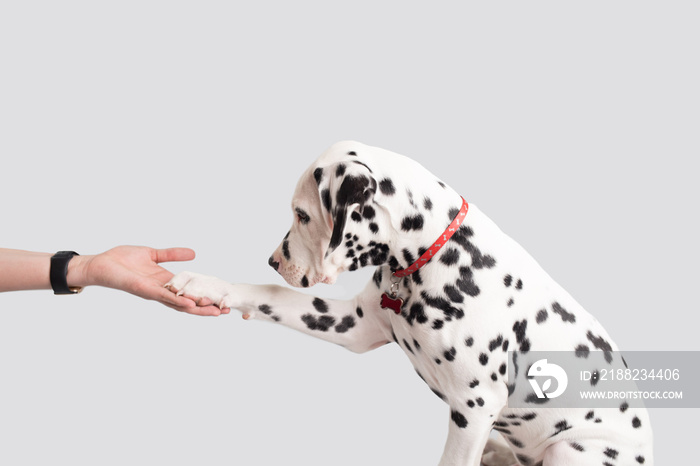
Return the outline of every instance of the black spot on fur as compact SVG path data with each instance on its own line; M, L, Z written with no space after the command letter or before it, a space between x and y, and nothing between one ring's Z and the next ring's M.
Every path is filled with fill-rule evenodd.
M433 205L431 200L427 197L426 198L425 196L423 205L425 209L429 211L432 210Z
M331 327L335 324L335 317L325 315L318 318L310 314L306 314L301 317L301 319L307 326L311 330L316 330L326 332Z
M472 262L471 266L476 269L491 268L495 266L496 262L492 256L488 255L483 255L479 249L469 241L469 237L473 236L473 231L467 226L463 224L454 234L452 238L458 244L466 250L472 256ZM454 218L458 211L456 210L451 218Z
M453 347L444 352L443 355L446 360L450 362L454 361L456 354L456 349Z
M362 309L358 306L356 309L356 313L359 318L363 318L364 314Z
M608 363L612 363L612 346L603 338L599 336L596 336L590 331L587 332L587 337L596 348L603 351L605 359Z
M316 168L313 173L313 175L317 185L320 185L321 181L323 177L323 169L321 168Z
M515 332L516 340L520 345L520 351L525 352L529 351L530 347L530 341L526 338L527 320L523 319L522 321L516 321L513 326L513 331Z
M575 442L571 442L570 441L569 446L575 450L580 452L584 452L585 451L584 447L579 444Z
M475 379L470 382L469 387L473 389L474 388L479 385L479 380L477 379Z
M391 195L395 194L396 191L392 181L388 178L384 178L386 179L381 180L379 184L380 191L384 194L387 195Z
M543 309L539 311L538 312L536 316L536 321L539 325L540 324L546 321L548 317L548 314L546 310L544 309Z
M432 328L435 330L437 330L441 329L444 325L444 321L438 319L434 321L433 324Z
M543 404L550 400L548 399L550 398L539 398L535 393L531 393L525 398L525 402L535 404Z
M600 378L600 374L598 370L596 370L592 373L590 382L591 386L596 386L598 383Z
M487 354L485 353L481 353L479 357L479 362L484 366L487 364L489 359Z
M338 333L344 333L348 331L349 329L354 327L356 323L355 318L350 315L348 315L343 317L340 324L335 327L335 331Z
M344 231L347 215L347 210L351 205L358 204L362 207L372 195L376 188L376 182L366 176L358 176L346 175L336 194L336 204L333 209L333 230L329 246L329 250L335 249L342 241L343 229ZM359 215L356 211L352 213ZM354 219L357 216L351 215Z
M349 154L348 155L352 156L356 156L357 155L355 151L351 151L347 153Z
M362 217L365 219L370 220L374 218L376 214L376 212L374 208L370 206L365 206L362 211Z
M453 286L451 285L445 285L444 288L445 293L452 302L457 303L462 303L464 300L462 293Z
M441 297L434 297L429 295L426 291L421 291L421 297L429 307L437 308L443 312L446 318L453 318L460 319L465 316L463 310L454 306L447 300Z
M415 259L413 255L408 249L404 248L402 251L403 258L406 262L408 267L409 266L415 262Z
M592 410L588 412L585 417L586 420L590 420L594 418L595 416L595 414L593 410Z
M379 230L379 228L377 224L373 222L369 224L369 228L370 230L373 234L377 234Z
M511 444L517 448L524 448L524 444L520 441L517 439L513 437L508 437L508 440Z
M407 216L403 218L401 225L402 230L407 232L413 230L422 230L424 223L424 217L420 214L412 216Z
M575 315L565 310L557 301L552 304L552 309L554 313L559 314L563 322L575 323L576 321Z
M624 413L629 408L629 404L627 402L623 402L619 407L620 411Z
M460 428L466 428L468 424L468 422L465 416L461 413L455 410L451 410L451 418L454 423Z
M612 459L616 459L618 455L619 454L617 450L610 448L606 448L603 453L608 457Z
M494 350L502 345L503 341L503 336L498 334L497 338L494 339L489 342L489 351L493 352Z
M642 456L640 455L635 458L635 460L640 464L644 464L645 462L645 458Z
M427 323L428 319L425 313L423 305L418 302L416 302L411 305L408 316L406 318L409 324L413 325L414 321L420 324Z
M530 421L536 418L537 416L537 414L533 412L534 413L529 413L520 417L521 420L526 421Z
M590 349L586 345L580 344L582 345L578 345L575 349L575 353L576 357L582 358L586 358L588 357L590 353Z
M566 420L562 420L555 424L555 433L550 436L551 437L555 436L564 431L568 430L572 428L572 426L570 426Z
M505 276L503 281L505 286L508 287L510 287L512 283L513 277L509 274Z
M330 191L329 189L323 189L321 193L322 204L327 211L330 211L332 206L331 196Z
M473 337L469 337L465 339L465 344L467 347L471 347L473 345L474 341Z
M282 246L282 252L285 259L289 260L291 257L289 249L289 242L288 240L284 240Z
M641 420L637 417L635 416L632 421L632 425L634 428L638 428L641 427Z
M258 306L258 310L264 314L267 315L273 314L270 306L265 304L261 304L263 305Z
M499 373L504 376L506 374L507 368L506 364L504 363L503 362L499 368Z
M339 164L338 165L335 173L336 177L341 177L345 174L346 168L345 164L341 164L343 163Z
M447 248L441 256L439 260L444 264L450 266L458 263L460 256L460 254L458 250L454 248Z
M328 307L327 303L323 300L319 298L314 298L313 302L312 303L313 306L318 312L323 313L327 313L328 311Z
M456 285L461 291L469 296L474 297L478 296L480 293L480 289L476 284L473 279L473 274L472 270L468 267L460 267L460 279L457 280Z

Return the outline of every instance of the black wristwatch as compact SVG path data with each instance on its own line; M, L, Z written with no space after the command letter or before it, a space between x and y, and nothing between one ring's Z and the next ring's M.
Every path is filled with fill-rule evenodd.
M82 287L69 287L67 284L67 274L68 264L73 257L80 254L73 251L60 251L51 257L50 270L50 282L55 295L76 294L82 291Z

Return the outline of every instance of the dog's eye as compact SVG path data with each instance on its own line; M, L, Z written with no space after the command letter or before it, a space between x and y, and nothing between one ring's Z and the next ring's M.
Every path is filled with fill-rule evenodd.
M305 211L299 208L296 208L295 210L297 217L297 218L302 224L306 224L310 221L310 217L309 216Z

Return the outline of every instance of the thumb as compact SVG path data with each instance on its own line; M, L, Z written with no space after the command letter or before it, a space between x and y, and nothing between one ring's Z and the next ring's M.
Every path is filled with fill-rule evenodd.
M186 248L169 248L165 249L158 249L152 251L152 257L155 262L158 263L174 261L189 261L195 259L195 253L192 249Z

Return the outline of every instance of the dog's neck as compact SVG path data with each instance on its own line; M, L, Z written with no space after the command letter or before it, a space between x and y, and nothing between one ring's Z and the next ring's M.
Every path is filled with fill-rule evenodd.
M394 270L408 268L443 235L461 208L463 199L457 192L428 173L422 173L406 178L421 181L411 185L395 185L395 194L378 196L377 202L382 212L382 224L380 228L380 234L388 245L390 250L388 264Z

